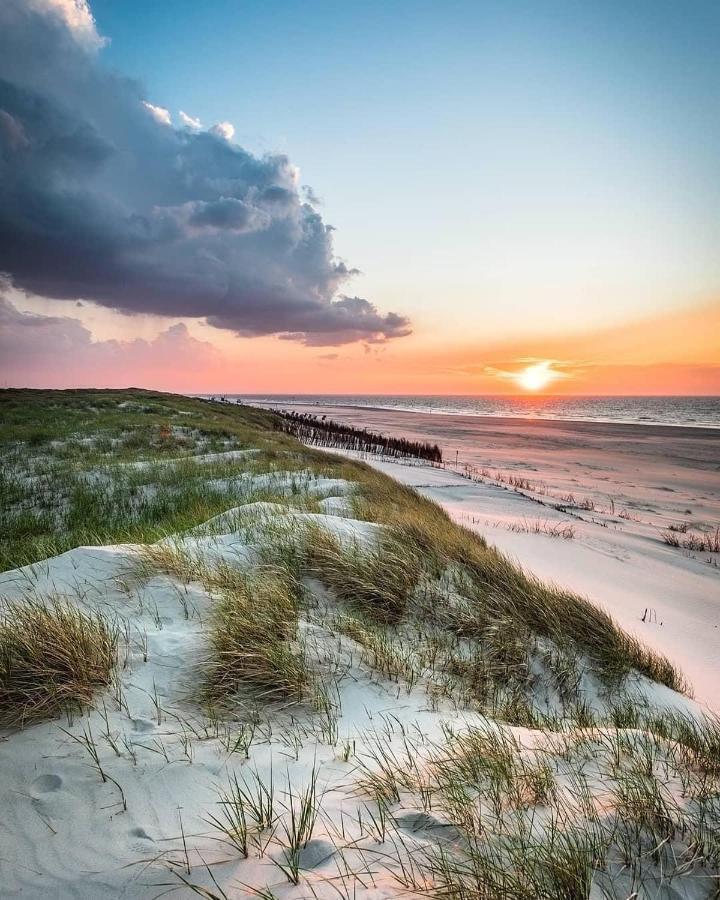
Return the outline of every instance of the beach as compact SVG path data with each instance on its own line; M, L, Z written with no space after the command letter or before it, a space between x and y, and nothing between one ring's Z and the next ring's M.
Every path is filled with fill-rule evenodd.
M0 848L4 896L25 898L184 897L367 898L481 896L627 898L640 882L655 896L700 900L716 871L719 720L716 690L718 650L716 553L690 552L663 542L658 522L675 522L678 502L709 518L716 495L711 466L712 439L676 431L668 477L678 468L678 497L649 489L666 464L650 431L639 475L630 475L629 430L578 428L571 448L560 427L399 417L354 423L427 440L460 443L457 466L378 456L341 448L304 445L285 431L292 421L249 406L134 391L6 392L3 456L14 501L4 534L5 571L0 572ZM638 873L617 860L618 845L638 860ZM607 484L584 473L598 472L617 484L611 509ZM43 512L29 537L26 524L31 510ZM569 483L578 485L574 498L558 499ZM569 868L555 865L560 846ZM520 448L532 447L532 470ZM46 432L28 431L44 417Z
M568 422L428 414L342 406L317 409L300 403L291 408L394 436L439 443L446 468L414 467L365 455L363 459L441 504L457 522L482 534L491 543L538 577L580 593L609 612L627 630L672 658L686 672L699 701L720 709L717 686L720 663L720 571L717 554L669 546L662 538L669 528L688 525L688 534L710 534L720 521L720 432L713 429L587 422ZM551 535L549 531L572 527L572 539Z

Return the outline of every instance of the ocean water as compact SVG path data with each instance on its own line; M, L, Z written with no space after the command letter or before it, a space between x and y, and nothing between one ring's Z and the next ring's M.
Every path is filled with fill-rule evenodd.
M488 416L561 420L720 428L720 397L702 396L590 396L528 395L497 396L377 395L269 395L225 394L226 398L276 407L307 406L309 411L335 406L369 407L438 414Z

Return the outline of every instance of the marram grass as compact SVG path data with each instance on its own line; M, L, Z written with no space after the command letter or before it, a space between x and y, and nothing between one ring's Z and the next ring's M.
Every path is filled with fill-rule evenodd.
M5 603L0 614L0 725L19 726L90 703L96 691L108 685L116 662L119 632L116 626L98 613L86 612L60 599L51 602L21 601Z
M292 576L281 570L266 567L249 574L238 571L233 583L226 582L212 608L209 632L209 650L204 672L208 696L217 700L227 699L244 686L254 688L263 700L298 699L304 694L308 681L304 650L298 638L298 610L300 587Z

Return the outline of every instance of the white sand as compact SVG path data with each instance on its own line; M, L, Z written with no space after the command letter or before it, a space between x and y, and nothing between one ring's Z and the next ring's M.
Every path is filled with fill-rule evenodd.
M697 701L720 712L720 569L706 561L708 554L694 555L663 544L653 526L596 512L571 516L542 505L504 485L474 482L453 470L421 465L407 465L366 455L362 458L374 467L413 487L445 508L455 521L483 535L489 542L541 579L576 591L607 611L627 630L666 655L689 677ZM532 531L544 526L573 526L574 538L567 540Z
M199 584L186 586L165 575L142 581L132 575L138 547L82 547L34 566L0 575L0 595L7 597L64 595L84 607L97 608L128 623L130 647L119 673L120 689L108 691L84 717L42 723L0 738L0 892L4 898L155 898L172 889L174 897L197 896L182 885L186 861L192 870L190 881L216 891L204 863L229 897L251 896L240 885L269 886L278 898L337 897L344 871L373 871L349 886L350 896L369 898L397 897L402 892L382 861L394 848L371 839L358 825L358 812L367 817L364 798L354 789L358 763L379 740L389 742L400 755L408 740L414 753L429 741L442 740L442 721L452 720L456 728L478 717L458 712L447 700L430 705L422 685L408 691L362 665L358 648L309 621L301 626L317 661L333 659L339 670L337 740L324 734L321 720L301 708L280 711L257 727L248 762L242 752L228 752L242 731L239 723L213 728L190 698L205 650L204 618L212 600ZM714 623L717 573L637 533L578 521L575 540L566 541L540 534L513 534L502 526L528 518L564 518L502 488L473 483L452 472L374 460L372 464L440 501L459 522L479 529L497 545L519 557L529 569L583 591L612 611L623 624L682 662L703 701L711 702L720 646ZM234 773L251 781L256 770L266 782L272 769L279 805L289 803L288 783L296 793L307 781L313 766L318 767L323 811L311 843L303 852L303 882L295 888L273 862L285 859L277 839L247 861L214 837L206 816L218 813L218 791ZM184 541L189 550L234 559L240 566L253 564L253 547L232 530L233 515L283 518L290 527L312 517L339 535L371 542L378 526L348 518L348 483L327 481L312 492L325 496L322 515L291 512L275 504L250 504L257 509L229 511ZM433 837L411 810L397 825L410 847L426 845ZM96 740L103 768L114 781L103 782L77 739L86 733ZM656 609L659 623L642 625L638 620L645 605ZM309 584L320 601L324 600L321 586Z
M212 600L200 585L187 586L165 575L139 582L133 573L140 548L130 545L79 548L33 566L0 574L0 596L7 598L63 596L85 608L98 609L127 623L130 645L119 673L120 688L101 694L94 709L70 723L64 718L0 736L0 892L3 897L42 898L156 898L172 887L173 896L195 896L173 871L185 872L184 831L194 883L213 887L204 863L232 897L249 896L236 882L270 887L281 897L307 897L307 886L293 887L271 860L284 860L282 847L272 840L263 857L246 861L215 838L206 816L218 813L218 790L227 787L233 773L252 782L255 770L267 782L272 771L280 809L288 800L288 784L296 792L305 785L314 766L319 767L324 816L303 856L304 876L320 897L338 896L332 882L347 863L360 870L368 865L361 852L350 847L342 858L335 847L361 840L356 815L366 802L351 791L358 752L382 732L399 739L403 726L438 741L443 717L463 718L447 703L430 712L424 690L406 691L361 664L357 646L304 622L302 630L318 659L339 652L343 674L339 682L338 738L328 743L318 719L302 708L277 712L258 726L251 748L251 761L228 749L242 733L239 721L214 728L189 698L198 680L206 642L203 621ZM379 526L333 515L292 512L276 504L256 503L222 514L230 520L240 512L262 523L272 516L292 529L311 519L343 538L371 541ZM241 566L252 565L255 553L233 532L222 533L222 516L208 523L215 534L184 539L184 548L210 559L224 556ZM326 505L346 514L349 483L325 480ZM370 898L397 896L397 884L381 872L361 895ZM85 749L72 738L87 734L96 741L103 769L118 785L101 779ZM336 833L347 813L347 842ZM342 760L345 745L353 748L347 761Z

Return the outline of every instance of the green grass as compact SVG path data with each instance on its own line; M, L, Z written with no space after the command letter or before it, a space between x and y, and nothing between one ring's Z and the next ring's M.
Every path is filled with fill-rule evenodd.
M525 669L537 638L588 660L608 685L618 684L633 669L675 689L686 688L681 674L668 661L623 632L607 614L581 597L539 581L490 547L479 536L453 523L439 506L363 464L308 448L277 430L281 423L272 412L148 391L9 391L0 392L0 410L4 423L0 449L3 459L0 565L7 568L35 561L82 544L155 541L164 535L186 531L249 499L241 475L294 471L345 479L356 484L355 516L386 526L376 549L344 546L318 529L302 545L286 540L280 562L292 575L311 574L323 581L339 599L376 624L396 626L415 616L457 639L473 641L476 649L470 656L456 653L448 663L473 682L472 690L480 697L498 682L521 684L502 700L520 708ZM195 463L184 457L229 449L251 449L259 452L239 460ZM304 489L300 478L296 491L300 505ZM143 461L142 469L126 465Z
M386 623L396 623L400 621L420 577L421 560L414 557L411 550L391 532L383 532L375 545L366 550L356 544L344 545L326 530L316 527L308 531L303 538L305 550L304 571L317 578L333 591L339 601L355 606L371 619Z
M209 483L213 479L234 479L243 472L302 469L295 442L274 430L278 423L274 414L148 391L36 391L0 390L2 474L0 478L0 569L15 568L62 552L75 546L127 542L149 542L199 524L242 500L242 484L224 490ZM230 449L260 449L260 456L243 461L196 464L182 458ZM147 462L146 469L135 469L128 463Z

